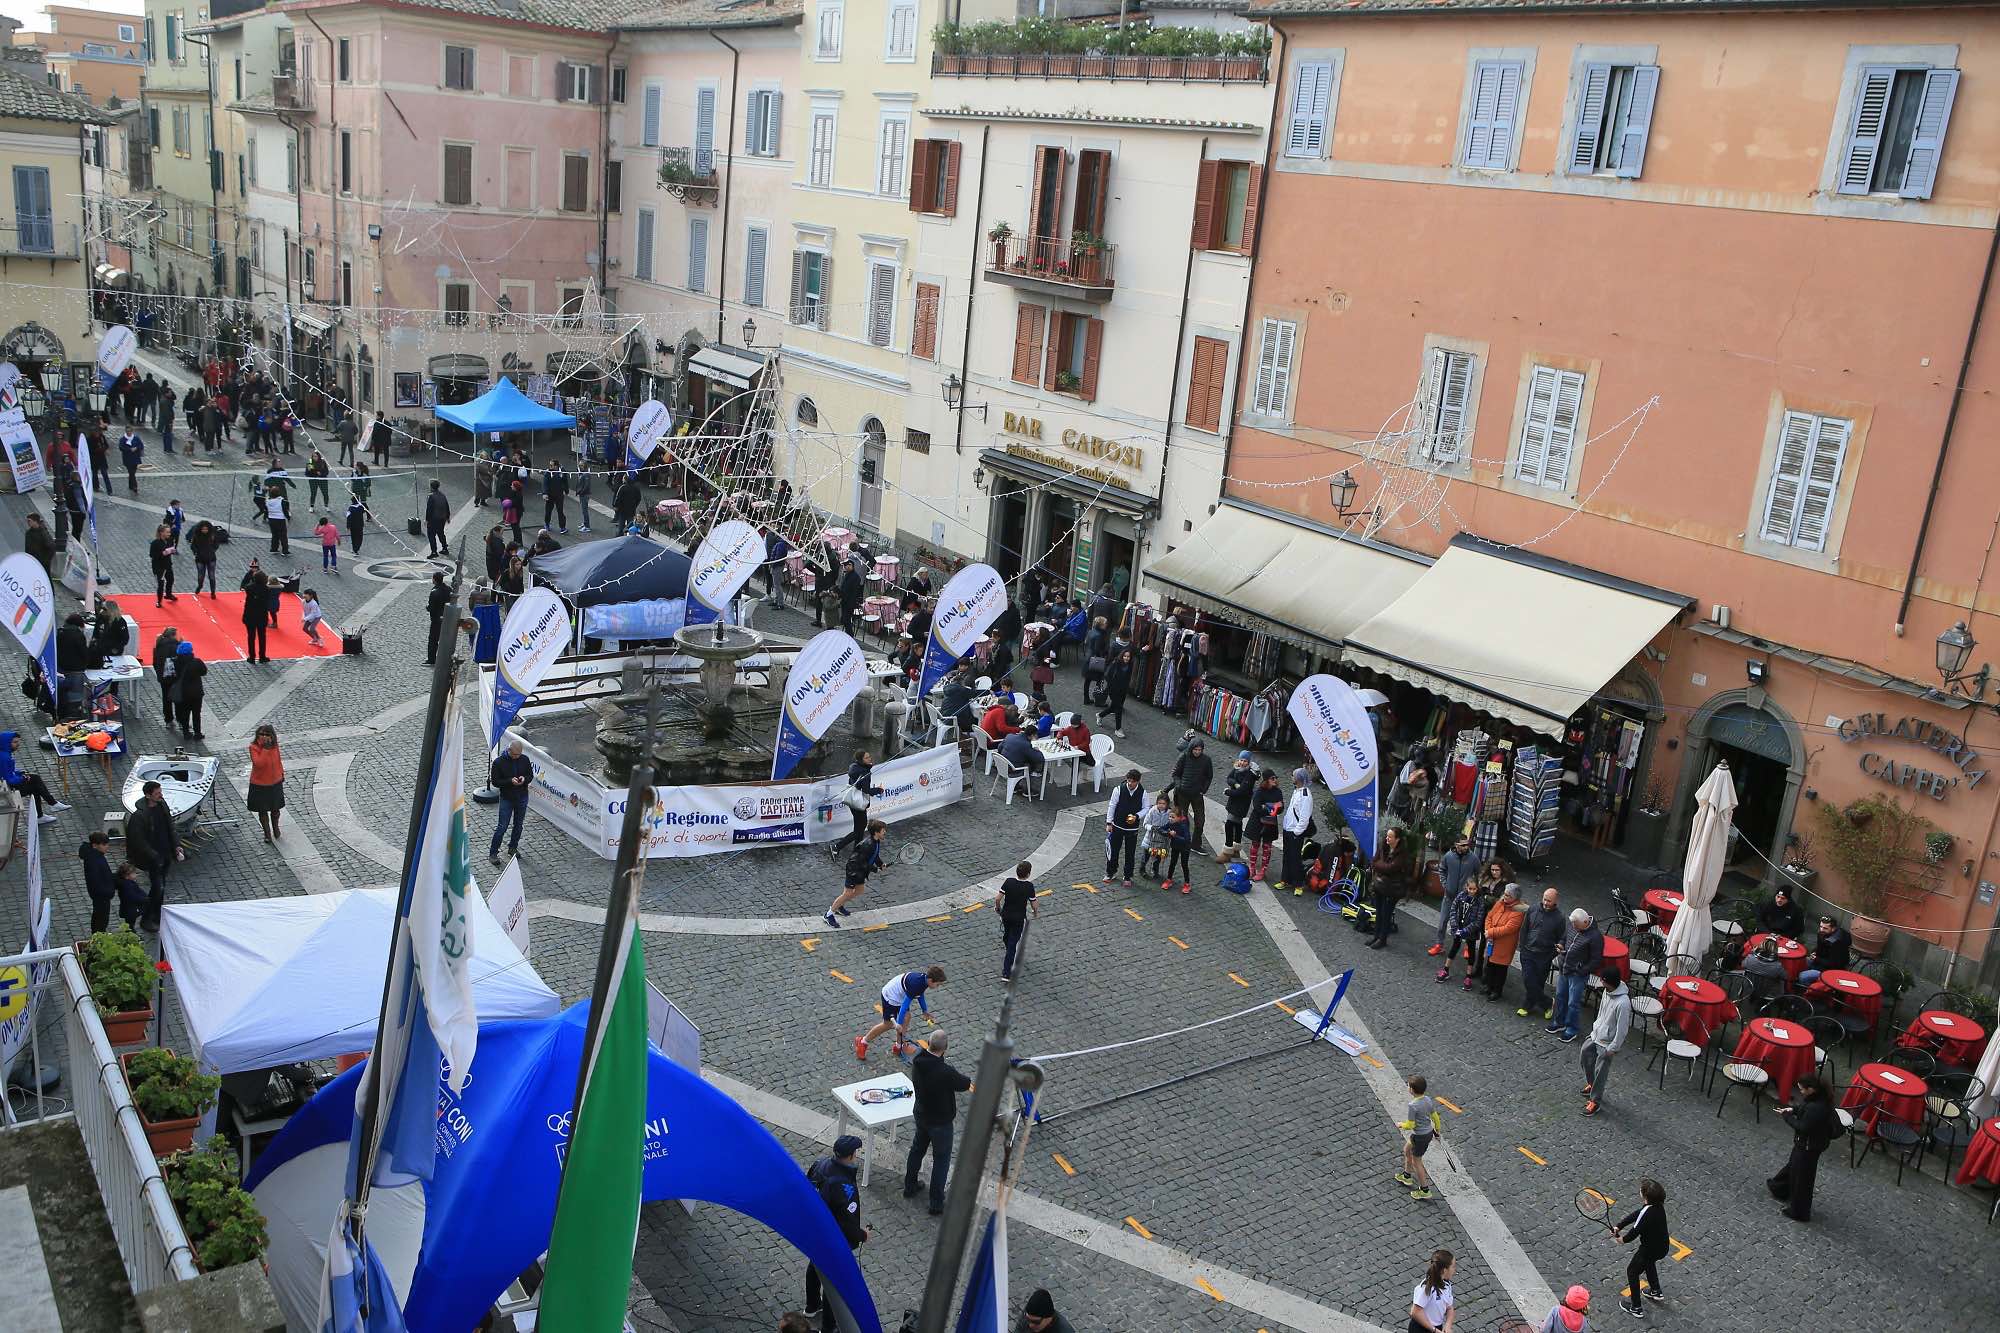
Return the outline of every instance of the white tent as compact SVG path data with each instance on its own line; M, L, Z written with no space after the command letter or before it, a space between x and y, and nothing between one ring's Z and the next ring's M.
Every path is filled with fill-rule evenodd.
M371 1050L381 1001L396 895L391 890L352 890L328 894L166 907L160 935L197 1057L208 1071L226 1074ZM477 1015L484 1020L539 1018L557 1013L561 1002L510 941L476 888L466 896L473 941L472 978Z

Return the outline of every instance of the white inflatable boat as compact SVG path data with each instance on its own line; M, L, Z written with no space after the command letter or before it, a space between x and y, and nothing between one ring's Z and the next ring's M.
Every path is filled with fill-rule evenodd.
M184 837L192 831L202 806L210 797L219 774L219 757L177 754L166 756L141 756L136 759L123 787L122 803L128 812L136 809L142 800L145 784L156 781L161 784L163 797Z

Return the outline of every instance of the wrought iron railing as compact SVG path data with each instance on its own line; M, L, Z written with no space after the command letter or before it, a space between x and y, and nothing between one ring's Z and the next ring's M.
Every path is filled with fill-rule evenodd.
M987 267L991 272L1043 281L1099 289L1115 287L1116 246L1092 239L1024 235L1011 233L1000 236L989 235Z

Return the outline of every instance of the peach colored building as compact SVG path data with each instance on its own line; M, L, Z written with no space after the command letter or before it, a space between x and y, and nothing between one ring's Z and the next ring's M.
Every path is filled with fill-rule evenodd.
M13 44L41 47L50 74L61 90L76 93L101 106L114 97L122 104L138 100L142 74L147 62L143 15L52 5L43 10L51 31L45 32L18 31L12 34Z
M1992 461L2000 339L1978 327L2000 231L2000 5L1857 5L1830 12L1775 1L1621 0L1519 7L1465 0L1266 0L1251 12L1276 26L1281 75L1222 509L1152 581L1164 599L1243 613L1284 638L1294 670L1320 657L1396 696L1405 729L1471 724L1561 757L1564 777L1550 799L1564 835L1608 840L1644 863L1678 864L1699 782L1726 758L1741 790L1737 870L1768 887L1803 835L1828 898L1846 903L1817 808L1881 794L1919 812L1951 841L1931 858L1918 840L1894 871L1883 916L1914 931L1898 949L1985 955L2000 871L1997 695L1980 670L2000 649L2000 588L1989 587L2000 476ZM1960 621L1975 644L1957 687L1944 691L1938 655ZM1263 571L1314 570L1320 594L1304 605Z

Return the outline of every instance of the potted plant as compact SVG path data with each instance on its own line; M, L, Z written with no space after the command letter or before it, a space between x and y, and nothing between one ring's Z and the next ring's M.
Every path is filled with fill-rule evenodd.
M217 1134L199 1149L191 1146L171 1155L162 1162L163 1179L203 1270L211 1272L260 1259L268 1243L265 1220L252 1197L239 1186L238 1159L225 1138Z
M1940 830L1933 830L1925 834L1924 840L1926 861L1930 864L1940 864L1951 851L1954 841L1953 834Z
M1626 816L1624 836L1619 848L1623 855L1634 864L1650 867L1661 865L1668 816L1669 790L1665 783L1655 780L1648 783L1641 798Z
M1785 877L1800 889L1810 889L1817 878L1818 872L1814 864L1816 852L1809 836L1794 832L1789 838L1781 869Z
M149 1142L156 1155L178 1151L191 1145L195 1128L203 1114L215 1103L221 1080L201 1073L195 1060L164 1048L142 1048L119 1058Z
M956 23L942 23L935 28L933 34L934 53L938 74L958 74L964 72L964 30Z
M1270 42L1268 29L1259 29L1252 32L1225 34L1222 45L1221 78L1233 80L1254 79L1261 77Z
M1090 285L1101 283L1103 265L1102 260L1105 244L1102 238L1087 230L1079 229L1071 235L1071 267L1077 281Z
M114 1047L143 1044L155 1015L151 1002L156 984L155 966L145 943L128 925L115 932L101 932L74 946L108 1038Z
M1007 266L1008 243L1012 234L1010 225L1005 221L1000 221L988 230L987 237L993 247L992 266L1002 268Z
M1082 387L1082 383L1079 377L1072 372L1065 370L1057 372L1055 383L1056 392L1075 394L1080 394Z
M1881 917L1897 867L1917 839L1935 829L1929 820L1885 795L1866 796L1842 808L1823 801L1817 808L1821 851L1845 884L1857 913L1850 924L1854 952L1866 957L1879 957L1887 945L1891 927Z

